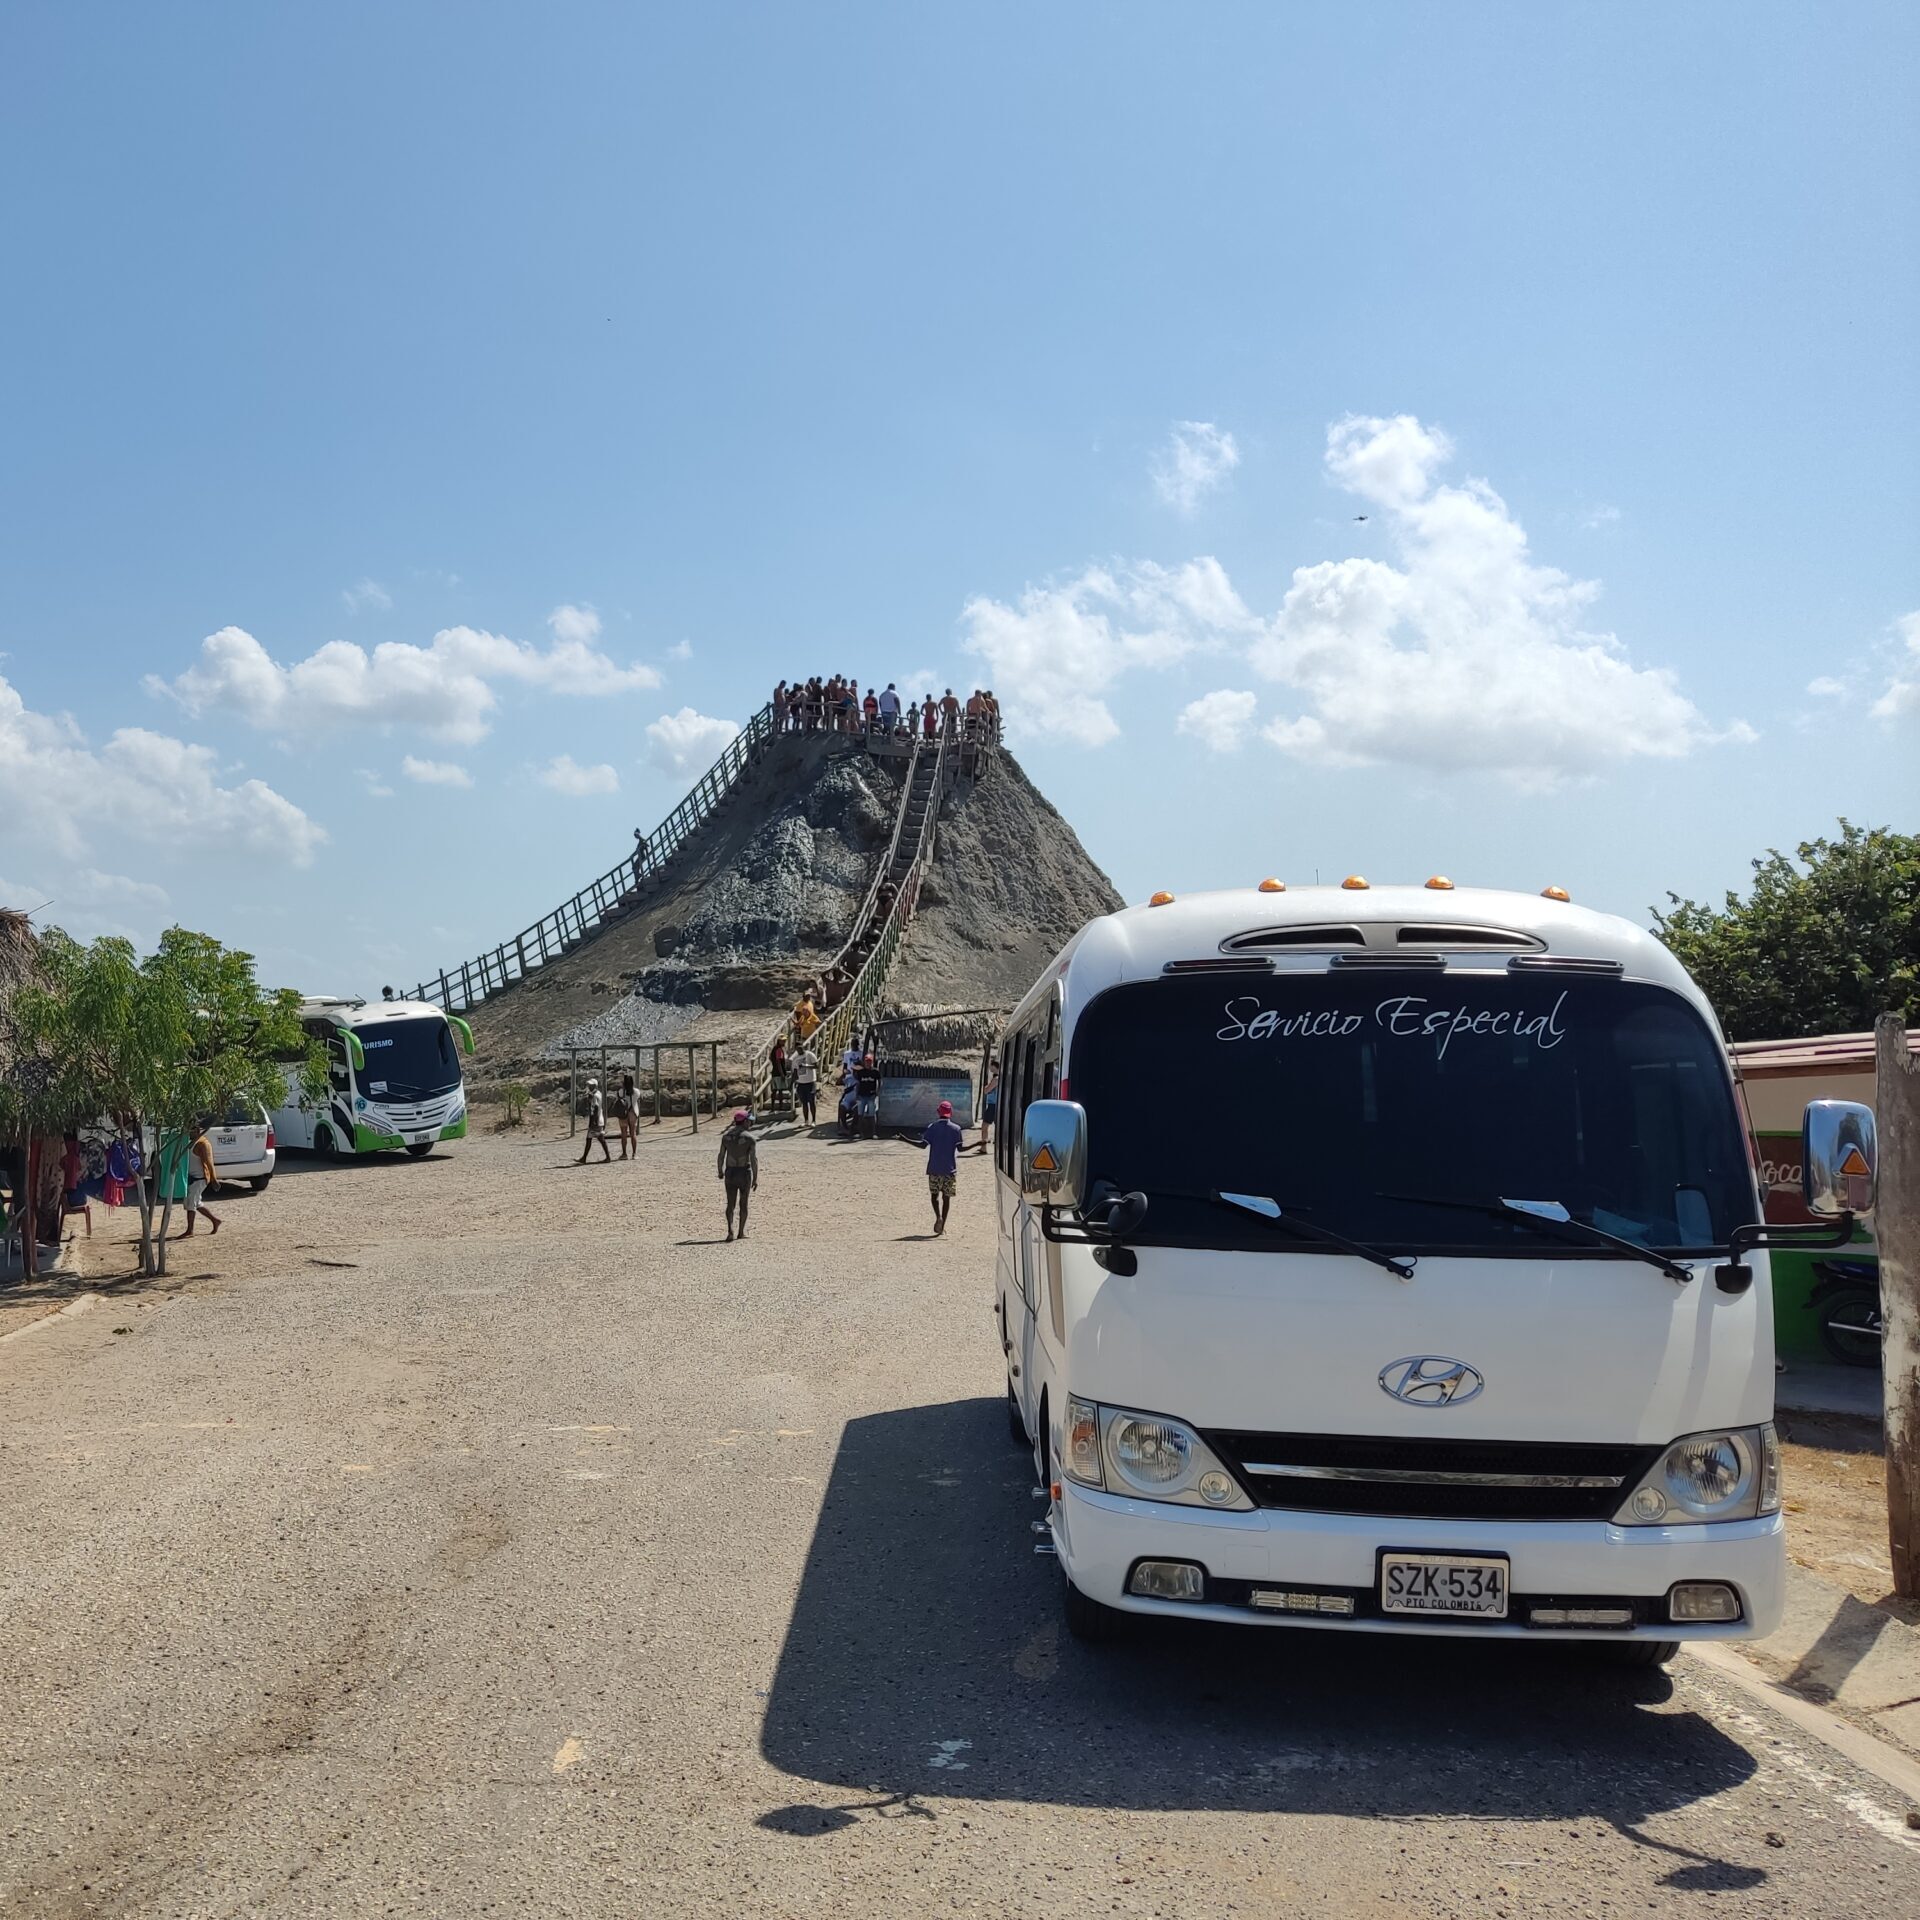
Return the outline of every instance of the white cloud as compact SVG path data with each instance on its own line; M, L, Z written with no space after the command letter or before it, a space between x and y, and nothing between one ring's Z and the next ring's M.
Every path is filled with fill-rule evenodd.
M1124 673L1230 649L1295 697L1262 731L1279 750L1320 765L1391 765L1496 774L1524 787L1547 786L1635 758L1681 758L1706 745L1756 739L1744 721L1712 726L1665 668L1635 666L1616 637L1586 625L1599 588L1532 560L1525 530L1485 480L1444 481L1454 451L1445 434L1406 414L1390 419L1347 417L1328 429L1326 475L1360 501L1396 551L1394 561L1360 556L1298 568L1278 614L1266 621L1248 609L1217 560L1203 556L1176 568L1121 561L1025 591L1013 604L978 595L963 607L964 646L987 659L1012 730L1050 732L1098 746L1120 731L1105 698ZM1233 709L1210 710L1202 700L1182 714L1185 730L1202 738L1233 738ZM1883 709L1920 703L1920 672L1890 688Z
M682 638L667 650L667 659L676 662L684 662L691 659L694 651L690 640Z
M1257 705L1257 696L1254 692L1220 689L1209 693L1189 703L1182 711L1177 722L1177 731L1197 738L1212 751L1224 754L1238 750L1246 739Z
M393 798L395 790L382 779L380 775L371 769L362 768L357 770L359 776L365 784L368 793L371 797L379 799Z
M730 720L702 715L689 705L674 714L664 714L647 726L646 758L653 766L678 776L706 767L738 733L738 727Z
M353 587L344 590L341 597L349 613L356 614L369 610L386 611L393 607L392 597L379 583L369 578L364 578Z
M171 682L149 676L148 690L171 697L192 713L227 711L262 729L306 733L331 726L379 724L416 727L441 738L469 745L487 735L497 703L494 682L517 682L565 695L599 697L658 687L661 676L649 665L620 666L586 637L560 634L544 649L465 626L443 629L427 647L389 641L367 650L352 642L330 641L303 660L283 666L247 631L230 625L204 639L198 661Z
M1603 531L1619 523L1622 518L1621 510L1614 505L1602 504L1593 507L1582 513L1578 523L1584 531Z
M1242 603L1217 560L1203 556L1171 570L1146 561L1088 570L1068 583L1026 588L1013 606L980 595L963 607L964 648L984 657L1010 726L1019 732L1052 732L1095 747L1117 737L1120 728L1102 697L1129 668L1168 666L1191 652L1257 633L1261 624Z
M153 846L171 855L201 859L243 851L306 866L327 834L300 808L257 778L222 786L211 750L141 728L121 728L96 750L69 717L44 715L29 709L8 682L0 677L0 819L20 845L43 844L64 863L84 862L95 835L103 845Z
M108 934L124 937L143 947L152 944L169 912L170 900L166 890L157 884L89 867L63 867L52 870L45 882L0 878L0 903L30 912L44 925L58 925L75 938L89 940Z
M1485 480L1446 485L1438 476L1453 452L1445 435L1404 414L1391 420L1349 416L1329 429L1325 467L1334 481L1379 511L1400 549L1400 567L1364 557L1298 568L1277 618L1249 652L1256 669L1300 695L1301 712L1270 723L1264 734L1281 751L1322 765L1392 764L1501 774L1525 786L1551 785L1633 757L1679 758L1712 741L1753 738L1744 722L1716 732L1681 690L1669 669L1634 667L1615 637L1582 626L1598 587L1531 561L1524 529Z
M1809 681L1805 689L1806 693L1816 698L1829 700L1846 698L1850 691L1846 681L1827 676L1819 676Z
M1894 624L1894 632L1900 639L1905 657L1898 662L1885 689L1870 710L1874 718L1886 721L1912 717L1920 719L1920 609L1900 617Z
M416 783L466 789L475 784L466 769L456 763L417 758L407 754L402 760L401 769L406 777Z
M547 621L557 640L565 643L590 644L598 638L602 630L602 621L596 610L590 605L561 604L549 614Z
M1153 462L1152 477L1161 499L1183 515L1192 515L1205 497L1222 486L1241 458L1233 435L1210 422L1180 421L1174 424L1168 441Z
M562 753L536 772L536 777L551 790L573 797L584 797L613 794L618 791L619 783L616 771L610 764L583 765L575 762L569 754Z

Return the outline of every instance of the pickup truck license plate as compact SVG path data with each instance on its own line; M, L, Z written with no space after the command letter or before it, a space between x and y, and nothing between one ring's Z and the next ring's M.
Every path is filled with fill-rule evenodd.
M1509 1562L1505 1558L1401 1553L1383 1553L1380 1564L1380 1594L1382 1610L1388 1614L1505 1619L1508 1611Z

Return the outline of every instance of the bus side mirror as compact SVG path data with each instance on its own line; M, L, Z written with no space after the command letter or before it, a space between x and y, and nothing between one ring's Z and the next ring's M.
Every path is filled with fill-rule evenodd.
M1020 1161L1020 1184L1024 1198L1033 1203L1073 1210L1081 1204L1085 1189L1086 1119L1083 1107L1072 1101L1042 1099L1029 1101L1023 1116Z
M1810 1213L1823 1218L1870 1214L1874 1208L1877 1159L1876 1123L1872 1109L1860 1103L1821 1099L1807 1104L1803 1125L1802 1160L1804 1201Z

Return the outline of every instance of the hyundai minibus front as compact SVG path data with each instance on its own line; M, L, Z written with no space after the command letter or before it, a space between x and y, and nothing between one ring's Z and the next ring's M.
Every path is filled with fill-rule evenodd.
M1076 1629L1097 1632L1117 1609L1374 1631L1598 1639L1649 1661L1683 1638L1766 1632L1781 1607L1783 1552L1770 1299L1753 1172L1729 1061L1705 1001L1667 951L1631 925L1538 896L1380 888L1357 901L1328 888L1279 900L1243 892L1129 910L1090 925L1015 1018L1013 1032L1054 1033L1058 1064L1016 1085L1018 1139L1003 1214L1017 1301L1005 1335L1021 1424L1041 1441L1051 1529ZM1870 1198L1871 1114L1823 1102L1810 1121L1808 1167L1830 1212Z

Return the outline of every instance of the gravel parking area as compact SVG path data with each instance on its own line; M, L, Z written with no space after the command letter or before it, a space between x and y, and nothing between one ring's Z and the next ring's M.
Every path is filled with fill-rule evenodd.
M105 1238L93 1250L102 1305L0 1348L0 1911L12 1916L725 1915L1418 1913L1424 1916L1690 1911L1710 1891L1718 1914L1900 1915L1920 1910L1920 1846L1898 1797L1692 1664L1630 1681L1546 1650L1412 1646L1282 1630L1151 1634L1092 1654L1060 1629L1053 1566L1031 1555L1030 1464L1007 1442L991 1313L990 1169L966 1160L950 1235L932 1241L918 1154L899 1144L773 1136L746 1244L723 1245L713 1132L648 1131L637 1163L574 1167L578 1144L543 1133L475 1137L422 1161L286 1165L265 1194L232 1196L221 1235L179 1243L166 1285L120 1282Z

